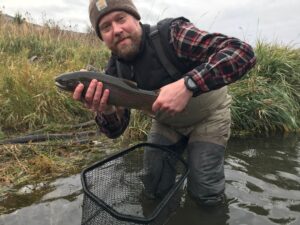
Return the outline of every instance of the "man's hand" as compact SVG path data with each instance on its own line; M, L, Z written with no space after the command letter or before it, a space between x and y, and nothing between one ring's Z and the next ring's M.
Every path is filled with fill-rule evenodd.
M115 107L107 104L109 96L109 90L107 89L103 90L103 83L99 82L95 79L91 81L86 93L84 100L84 103L87 108L97 113L101 113L108 114L112 113L115 111ZM79 84L76 88L73 94L73 99L81 101L82 99L81 95L84 88L84 84Z
M193 94L192 92L187 89L184 83L184 79L182 77L182 79L162 87L156 100L153 104L152 108L153 112L164 111L168 113L173 116L174 115L179 112L183 111Z

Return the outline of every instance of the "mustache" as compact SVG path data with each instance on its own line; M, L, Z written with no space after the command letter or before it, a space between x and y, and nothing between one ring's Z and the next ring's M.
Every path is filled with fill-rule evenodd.
M127 38L130 38L130 35L126 35L122 34L123 35L119 35L114 38L113 43L115 45L119 43L121 41Z

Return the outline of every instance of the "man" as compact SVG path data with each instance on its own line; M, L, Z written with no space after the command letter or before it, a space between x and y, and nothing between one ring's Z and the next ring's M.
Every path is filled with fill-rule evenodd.
M150 26L140 23L140 15L131 0L91 0L89 8L91 22L98 36L106 45L112 53L105 72L113 76L118 76L135 81L139 88L149 90L160 90L157 98L152 107L154 118L148 138L148 142L165 145L176 146L175 150L181 153L184 149L187 151L190 170L188 181L188 192L199 204L212 205L222 202L225 188L224 165L224 153L230 130L230 97L227 93L227 85L241 78L255 63L255 57L251 47L247 44L237 39L216 33L209 33L197 28L185 18L167 19L160 21L157 26L160 39L163 49L171 63L165 66L160 59L151 38ZM99 125L101 131L110 138L115 138L122 134L128 125L130 114L129 109L108 105L109 90L103 90L103 83L92 80L85 96L85 105L96 113L96 121ZM162 169L163 156L154 150L148 149L145 154L145 165L149 174L145 189L153 196L160 196L167 192L172 182L171 174ZM73 94L73 99L80 100L83 85L79 84ZM175 66L180 73L170 74L167 67Z

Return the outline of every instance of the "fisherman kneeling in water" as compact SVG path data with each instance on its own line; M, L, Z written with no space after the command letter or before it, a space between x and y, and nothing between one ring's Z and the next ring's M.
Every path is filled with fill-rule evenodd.
M230 125L231 121L230 112L231 97L227 93L227 85L239 79L253 67L256 60L251 46L237 39L217 33L209 33L199 29L184 17L161 20L153 32L149 25L140 23L140 15L131 0L109 0L103 1L91 0L89 8L90 21L98 36L112 52L105 72L110 75L125 78L136 82L139 88L147 90L160 90L158 97L152 106L152 110L155 115L148 138L148 142L159 144L178 146L174 149L181 153L185 150L188 156L187 160L190 168L190 173L188 177L188 192L199 204L213 205L223 201L225 185L224 166L224 152L230 133ZM107 104L110 90L103 90L103 83L92 80L85 96L85 105L96 113L96 121L99 125L101 131L109 138L116 138L122 134L128 125L130 116L130 110ZM152 196L160 196L167 192L172 182L171 175L161 167L163 156L154 150L149 149L145 154L145 165L149 175L145 180L146 189ZM73 99L80 100L83 85L79 84L73 94ZM154 35L158 35L161 46L160 51L154 43Z

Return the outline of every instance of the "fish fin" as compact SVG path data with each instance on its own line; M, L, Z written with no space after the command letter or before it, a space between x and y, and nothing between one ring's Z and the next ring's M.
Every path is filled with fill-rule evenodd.
M129 86L135 89L139 88L137 87L137 83L133 81L125 79L122 79L123 82Z

